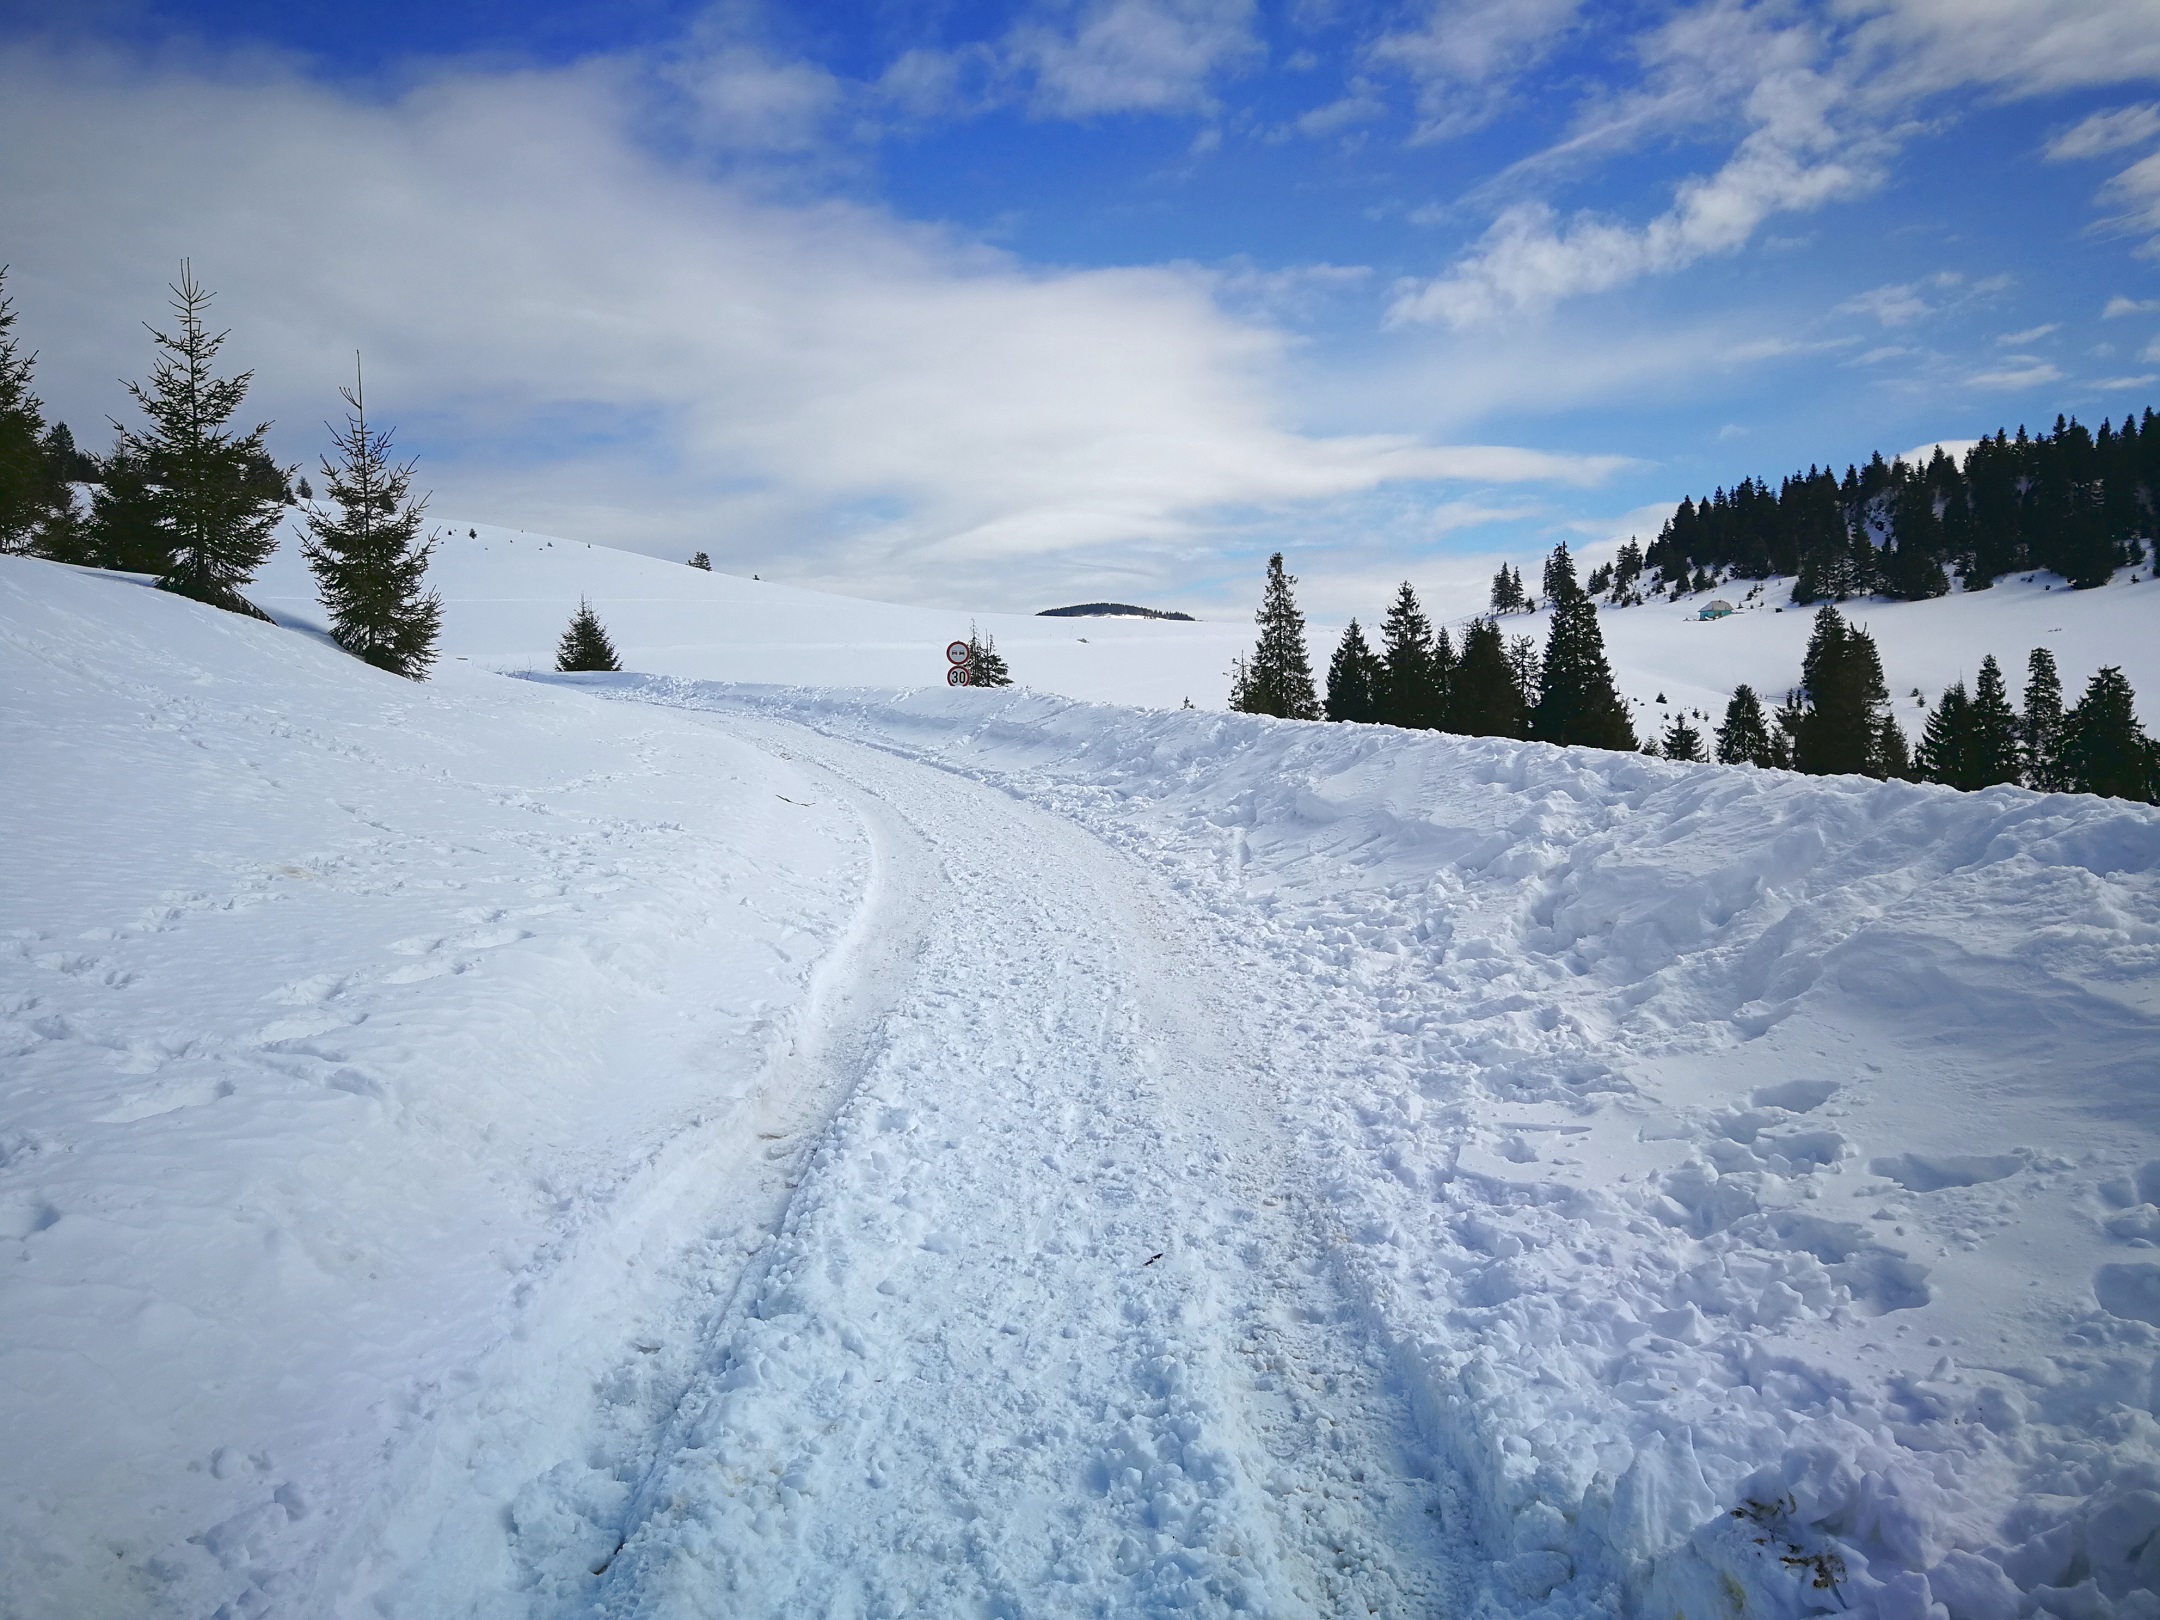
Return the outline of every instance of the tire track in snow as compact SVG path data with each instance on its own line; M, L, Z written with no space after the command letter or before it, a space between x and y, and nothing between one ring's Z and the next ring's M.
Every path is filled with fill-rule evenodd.
M1066 824L982 787L848 743L744 720L843 778L864 816L899 815L940 859L939 916L914 958L870 1064L812 1157L767 1265L738 1293L626 1513L559 1477L553 1506L618 1549L593 1576L557 1563L538 1583L567 1611L616 1615L779 1614L1440 1613L1463 1587L1409 1409L1336 1284L1263 1080L1272 1032L1244 1024L1263 997L1212 959L1134 864Z

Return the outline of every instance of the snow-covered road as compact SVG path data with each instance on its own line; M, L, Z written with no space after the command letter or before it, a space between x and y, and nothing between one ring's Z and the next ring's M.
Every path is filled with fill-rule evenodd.
M603 1453L555 1470L515 1510L529 1580L569 1614L813 1614L1438 1613L1465 1557L1406 1404L1333 1274L1310 1187L1284 1134L1270 1079L1283 1037L1266 1012L1290 998L1223 954L1131 860L1066 822L952 775L788 726L744 720L770 749L819 768L825 793L863 818L878 852L880 905L918 924L913 953L857 963L859 1001L885 1009L834 1126L816 1142L775 1243L754 1257L678 1406L653 1433L610 1425L638 1454ZM443 1612L421 1582L391 1612Z

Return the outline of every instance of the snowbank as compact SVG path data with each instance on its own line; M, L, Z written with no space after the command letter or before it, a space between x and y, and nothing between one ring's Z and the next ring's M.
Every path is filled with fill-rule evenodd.
M131 578L0 558L0 661L10 808L0 851L0 1434L0 1614L75 1617L330 1612L310 1595L324 1570L358 1561L392 1532L419 1539L498 1514L522 1481L528 1444L642 1330L654 1261L765 1153L762 1085L795 1036L817 965L858 909L864 877L861 829L803 789L799 771L692 718L448 668L424 688L382 674L313 639L157 593Z
M1862 1612L1889 1618L2160 1615L2160 899L2160 812L2121 803L1671 765L1628 756L1224 716L1130 714L1029 695L732 689L623 677L620 696L781 716L976 777L1093 827L1216 915L1229 947L1299 962L1310 997L1251 1011L1278 1039L1285 1099L1329 1194L1339 1262L1386 1338L1440 1459L1464 1479L1497 1565L1491 1603L1520 1615Z

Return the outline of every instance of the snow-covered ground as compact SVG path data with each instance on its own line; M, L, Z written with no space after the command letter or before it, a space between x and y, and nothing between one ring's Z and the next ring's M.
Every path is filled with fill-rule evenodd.
M1162 707L1224 708L1232 657L1250 651L1256 631L1249 615L1205 623L961 613L852 599L692 569L636 554L493 526L449 522L430 579L446 600L445 645L468 661L499 670L552 667L555 644L582 596L591 599L631 669L710 680L890 687L930 684L943 679L942 648L976 624L993 635L1020 685L1087 701ZM2072 592L2050 576L2007 579L1993 588L1921 603L1850 602L1842 610L1875 633L1903 726L1916 738L1925 716L1913 700L1915 689L1931 703L1949 681L1975 679L1982 658L1993 653L2018 694L2031 648L2049 646L2060 666L2068 702L2103 662L2124 668L2151 730L2160 727L2160 584L2141 568L2096 591ZM1790 582L1735 582L1699 596L1600 613L1615 678L1647 735L1678 705L1719 718L1733 685L1745 680L1772 701L1797 683L1813 611L1789 604ZM250 595L283 619L320 626L322 618L305 565L289 540ZM1342 625L1316 620L1308 636L1316 675L1323 675ZM1426 604L1437 620L1459 625L1485 603L1433 593ZM1507 633L1545 636L1547 612L1504 618ZM1741 610L1728 619L1700 622L1699 608L1721 597ZM1361 619L1374 638L1385 602Z
M959 624L520 537L445 555L449 657L426 687L378 675L307 634L204 610L116 577L0 558L0 647L11 783L0 1016L0 1615L1873 1614L1887 1620L2160 1615L2160 812L2119 803L1669 765L1632 756L1197 713L918 686ZM580 591L602 607L634 674L506 680L487 667L539 664ZM1169 685L1234 627L1125 624L1115 678ZM1807 618L1788 611L1699 627L1801 642ZM1042 656L1070 636L1078 686L1101 622L1046 621ZM2129 584L2069 599L2093 626L2146 600ZM1996 608L1978 596L1904 608L1918 624ZM985 620L1029 679L1017 621ZM758 670L859 688L727 682ZM2094 663L2149 655L2092 639Z

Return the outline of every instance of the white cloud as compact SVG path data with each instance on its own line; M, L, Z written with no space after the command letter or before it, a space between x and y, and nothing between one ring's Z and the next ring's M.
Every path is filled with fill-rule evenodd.
M2127 147L2142 144L2160 134L2160 105L2146 103L2093 114L2048 143L2044 153L2050 160L2061 161L2094 157Z
M2011 390L2038 386L2060 380L2063 374L2054 364L2030 356L2011 356L2012 364L2006 368L1975 373L1965 379L1969 386L1988 389Z
M2102 312L2102 319L2112 319L2124 316L2160 310L2160 299L2135 300L2121 295L2117 295L2110 298Z
M1856 65L1870 75L1885 96L1900 99L1967 85L1989 85L2021 96L2160 77L2160 35L2149 0L1833 0L1833 13L1859 23L1851 52Z
M1310 110L1293 121L1296 132L1312 137L1337 134L1356 125L1380 121L1387 116L1388 106L1370 82L1361 78L1351 80L1346 94L1335 101Z
M2110 223L2128 231L2160 231L2160 152L2155 152L2113 177L2103 189L2103 196L2113 205L2125 210Z
M1034 72L1033 108L1046 116L1079 117L1116 112L1201 110L1211 105L1210 82L1216 74L1252 61L1262 49L1253 32L1253 0L1087 0L1078 7L1052 6L1012 29L1005 46L1009 61Z
M184 253L217 291L232 364L257 369L249 410L278 418L277 453L311 461L354 347L368 355L370 395L422 463L436 506L676 555L692 550L810 582L943 599L1025 600L1110 561L1160 574L1168 547L1222 543L1221 508L1273 509L1367 492L1390 480L1594 483L1616 463L1489 446L1433 447L1402 436L1311 437L1283 424L1284 339L1270 326L1224 313L1213 273L1181 267L1053 273L854 204L785 205L666 166L626 131L622 75L611 68L442 78L387 104L352 100L273 72L212 77L0 52L0 186L16 236L12 285L54 411L85 427L127 409L112 378L140 375L149 356L138 320L162 314L163 285Z
M2140 375L2097 379L2092 386L2104 391L2123 391L2145 388L2160 381L2160 374L2149 373Z
M1999 345L2012 348L2025 347L2061 329L2061 323L2047 323L2018 332L2000 335L1996 340Z
M2160 363L2160 337L2156 337L2140 354L2139 359L2149 362Z
M1945 290L1959 285L1964 278L1955 272L1943 272L1921 281L1885 285L1854 296L1837 306L1837 312L1872 316L1884 327L1900 326L1937 312L1940 305L1929 301L1926 290Z
M1487 232L1436 279L1404 289L1391 312L1396 321L1441 321L1458 327L1488 323L1647 277L1676 274L1704 258L1739 250L1773 216L1806 212L1879 186L1891 157L1917 127L1923 98L1965 86L2019 95L2160 77L2160 37L2151 0L1832 0L1820 10L1742 0L1701 0L1635 40L1646 76L1632 92L1592 94L1564 139L1507 171L1485 194L1510 194ZM1563 225L1547 204L1520 197L1524 187L1669 134L1736 124L1746 131L1720 168L1680 183L1672 207L1643 223L1579 214ZM2136 229L2159 228L2160 186L2133 169L2115 187L2138 204L2124 220ZM2137 121L2127 116L2117 125L2094 125L2083 141L2126 131Z
M1932 459L1938 449L1952 460L1961 464L1965 456L1979 441L1974 438L1932 441L1909 449L1894 459L1903 460L1909 467L1924 468Z
M748 43L730 43L677 60L668 76L689 95L695 107L698 135L709 143L737 152L802 153L824 146L829 125L848 95L843 84L825 69L803 62L780 59Z
M1420 86L1418 139L1437 139L1482 124L1497 108L1504 83L1541 59L1574 24L1582 0L1428 0L1423 16L1411 27L1381 36L1367 51L1372 63L1405 69Z

